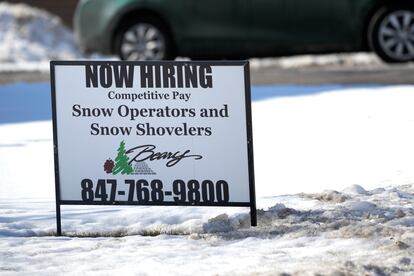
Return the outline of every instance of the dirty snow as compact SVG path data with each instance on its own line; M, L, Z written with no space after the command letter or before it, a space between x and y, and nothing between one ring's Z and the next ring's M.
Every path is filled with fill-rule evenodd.
M268 96L253 103L253 116L258 202L258 228L249 227L249 217L247 208L185 207L86 207L62 206L64 237L55 238L55 217L53 195L53 171L52 130L50 121L0 125L0 254L0 275L40 274L44 275L96 273L102 275L116 274L223 275L272 275L284 273L303 275L321 274L326 275L387 275L391 274L410 275L414 273L414 203L413 169L414 114L410 105L413 101L412 86L366 87L320 87L319 92L310 93L306 87L253 87L253 97L259 93ZM296 92L290 97L278 90L289 90Z
M221 214L219 209L193 208L188 209L180 208L144 207L136 208L83 208L65 207L63 223L67 237L57 238L52 236L54 232L54 211L52 202L29 200L18 204L14 201L0 201L0 252L3 257L0 262L0 272L44 274L50 275L64 273L75 275L80 273L91 272L102 274L128 273L187 275L235 274L248 275L253 273L271 275L278 273L311 274L320 273L324 275L339 273L366 274L370 275L407 274L414 273L414 234L412 230L414 226L414 190L412 184L385 189L382 193L374 193L364 196L344 194L348 200L339 204L334 202L313 200L298 195L273 197L273 202L279 202L272 207L258 212L258 228L249 228L249 215L244 211L234 214ZM314 205L310 208L291 207L290 201L303 202Z
M320 67L352 67L350 68L359 67L376 67L387 66L384 62L380 60L378 56L373 53L358 52L360 53L346 53L332 54L310 55L302 55L285 57L275 58L254 58L250 60L250 65L252 69L255 69L269 67L276 67L285 69L306 68L311 67L315 68Z

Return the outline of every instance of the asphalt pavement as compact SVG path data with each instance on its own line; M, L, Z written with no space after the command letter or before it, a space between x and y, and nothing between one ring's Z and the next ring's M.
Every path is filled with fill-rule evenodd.
M277 67L264 67L251 70L251 76L252 84L311 84L414 84L414 67L407 65L389 65L378 67L342 67L338 66L330 67L312 67L292 69L285 69Z

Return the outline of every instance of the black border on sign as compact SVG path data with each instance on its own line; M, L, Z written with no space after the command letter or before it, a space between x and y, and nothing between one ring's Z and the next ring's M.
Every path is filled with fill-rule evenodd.
M56 212L57 228L57 235L61 237L61 214L60 205L92 205L145 206L209 206L232 207L250 207L251 225L256 226L257 224L255 186L253 150L252 118L251 113L251 99L250 80L249 61L150 61L146 62L126 61L50 61L51 87L52 110L53 124L53 137L54 157L55 179ZM56 87L55 72L55 66L106 65L122 65L120 64L139 65L161 65L165 64L184 65L197 65L224 66L242 66L244 70L245 102L246 118L247 144L249 179L249 186L250 202L209 203L181 203L171 202L155 203L151 202L143 204L142 203L121 201L110 202L94 201L95 202L74 201L60 200L60 193L59 153L57 129Z

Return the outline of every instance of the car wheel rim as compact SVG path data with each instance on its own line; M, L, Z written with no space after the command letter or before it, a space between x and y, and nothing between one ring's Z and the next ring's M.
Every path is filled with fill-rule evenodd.
M165 58L165 40L164 36L156 26L146 23L139 23L129 28L124 34L122 38L121 49L121 54L124 60L138 60L142 61L149 60L160 60Z
M380 45L384 52L390 57L396 60L402 61L406 61L414 59L414 12L406 10L399 10L391 13L386 16L382 21L379 27L379 33L378 31Z

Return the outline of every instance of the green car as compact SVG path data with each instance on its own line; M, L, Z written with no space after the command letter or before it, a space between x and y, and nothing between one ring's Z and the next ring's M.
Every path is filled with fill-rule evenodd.
M125 60L157 60L172 59L178 55L195 59L222 59L318 53L363 51L372 49L386 62L405 62L414 60L414 1L410 0L208 0L80 0L75 15L75 27L77 39L84 50L116 55Z

